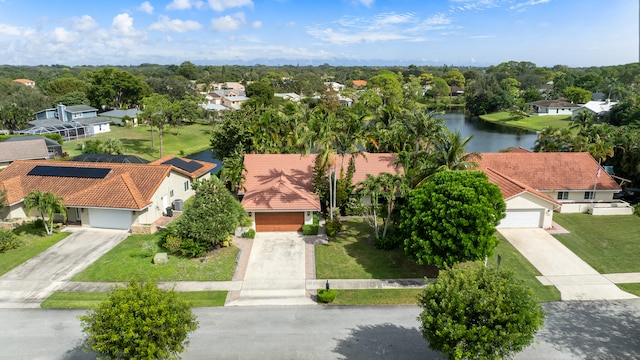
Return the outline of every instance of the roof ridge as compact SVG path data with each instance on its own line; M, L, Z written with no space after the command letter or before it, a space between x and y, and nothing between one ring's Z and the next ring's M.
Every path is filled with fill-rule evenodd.
M135 183L128 172L127 172L120 175L125 185L131 194L138 207L142 208L148 204L144 200L140 192Z
M519 187L524 190L519 193L525 192L525 191L537 196L553 202L553 203L560 204L557 200L550 197L542 193L528 185L520 182L491 168L487 167L485 171L489 171Z

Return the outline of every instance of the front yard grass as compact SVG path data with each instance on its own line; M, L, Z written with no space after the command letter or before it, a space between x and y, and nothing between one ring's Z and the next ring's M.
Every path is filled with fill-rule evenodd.
M496 113L488 114L479 116L481 119L490 122L522 129L535 131L539 131L546 127L562 128L569 127L572 118L568 115L530 116L521 118L515 117L510 112L498 112Z
M149 126L141 126L135 127L129 127L111 126L111 132L98 134L92 137L76 140L68 141L63 144L63 151L67 152L70 156L75 156L81 154L79 147L83 142L90 140L99 140L104 141L108 138L114 138L118 139L122 142L124 154L133 154L148 160L154 160L159 158L159 142L157 129L154 128L155 147L151 148L151 131ZM207 124L196 123L181 127L176 135L176 129L168 127L163 130L163 156L186 156L209 148L212 126Z
M330 239L328 245L315 245L316 278L321 279L391 279L435 277L437 273L436 268L419 265L409 259L401 249L388 251L377 249L368 243L367 239L372 230L362 219L352 218L343 222L343 231L336 236Z
M236 265L236 259L239 249L234 246L217 249L208 255L203 263L200 259L190 259L170 255L168 263L161 265L152 264L153 253L145 250L145 246L151 244L157 244L161 234L157 233L153 235L131 235L114 248L72 279L74 281L101 282L127 282L131 280L163 282L168 281L224 281L232 279ZM157 252L165 252L160 247Z
M625 291L637 296L640 296L640 283L626 283L624 284L616 284L621 290Z
M403 278L420 278L426 276L433 278L438 274L436 268L417 265L407 257L401 249L390 251L380 250L367 243L367 238L371 228L360 219L350 219L344 222L344 230L337 236L329 240L329 245L316 245L315 249L316 261L316 278L321 279L380 279ZM560 301L560 293L555 287L542 285L535 277L541 274L509 243L497 232L500 243L494 251L494 255L488 259L489 266L496 266L498 254L501 258L500 269L513 271L516 278L532 289L539 302ZM415 297L421 289L368 289L366 290L337 290L337 296L333 304L348 305L417 304Z
M554 214L554 220L561 226L569 230L571 234L562 234L554 235L559 241L596 270L602 274L636 272L640 272L640 264L637 259L640 258L640 217L634 215L594 216L587 214Z
M19 265L50 247L66 237L70 233L62 232L56 232L50 236L46 235L44 228L34 228L33 223L27 223L14 230L23 244L19 247L0 254L0 275L3 275Z
M42 308L77 309L83 309L92 308L107 298L109 292L92 292L88 293L76 292L64 292L60 291L54 293L45 300L41 305ZM227 294L227 291L198 291L196 292L176 292L178 298L184 300L192 307L205 307L224 306Z

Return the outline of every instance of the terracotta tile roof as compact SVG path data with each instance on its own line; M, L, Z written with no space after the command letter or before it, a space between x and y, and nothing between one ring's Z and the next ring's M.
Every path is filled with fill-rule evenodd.
M317 211L321 210L319 196L305 189L292 184L289 180L289 176L283 171L280 175L265 183L260 187L245 193L242 202L243 207L248 211L263 210L313 210Z
M367 81L365 80L352 80L352 84L356 87L359 87L367 85Z
M0 142L0 162L7 162L20 159L28 160L29 159L45 159L49 157L48 149L44 138L38 139L31 139L19 141L6 141Z
M513 148L510 150L505 152L512 153L531 153L532 151L528 149L526 149L522 147L516 147L518 148Z
M214 163L184 158L177 158L189 163L191 162L198 163L202 165L202 167L192 172L190 172L175 166L172 166L174 171L181 173L190 177L193 179L196 179L207 173L211 172L217 165ZM172 156L166 156L159 159L153 161L148 163L154 165L160 165L169 160L176 158Z
M599 163L587 152L548 152L544 153L522 152L509 152L507 153L481 153L481 159L476 160L480 170L490 169L504 176L517 181L539 191L566 190L581 190L588 191L593 189ZM597 181L596 190L620 190L621 188L609 174L602 170Z
M297 206L307 206L311 204L315 206L315 202L309 203L311 198L315 199L318 197L313 192L312 180L315 155L285 154L245 154L244 163L247 170L243 186L245 193L242 203L246 209L258 210L259 204L265 210L281 210L292 209L293 203ZM365 179L367 173L376 176L383 172L396 173L401 169L393 165L396 158L396 154L379 154L367 153L355 157L356 163L356 171L353 178L354 184ZM345 155L344 162L341 156L335 159L338 169L344 164L345 172L349 162L349 157ZM266 197L279 197L271 202L266 201ZM279 195L274 190L274 188L284 193ZM298 201L306 204L299 205ZM264 196L259 194L265 192ZM317 206L319 210L319 201Z
M0 173L0 183L7 191L8 203L20 202L31 190L39 190L43 192L51 192L62 197L64 206L105 207L139 210L150 204L152 197L172 169L170 165L128 164L101 163L61 162L28 160L20 160L12 163ZM107 168L112 170L104 179L27 175L36 165L94 168Z
M490 182L498 186L500 189L504 199L507 200L520 194L526 192L528 192L553 203L560 205L558 201L526 185L520 183L515 180L494 171L490 167L484 170Z

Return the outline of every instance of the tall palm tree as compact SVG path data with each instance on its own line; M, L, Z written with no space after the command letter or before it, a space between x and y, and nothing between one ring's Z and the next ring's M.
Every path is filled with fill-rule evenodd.
M245 179L246 168L244 165L244 157L241 148L237 148L232 155L223 159L223 166L220 174L220 178L223 183L228 184L230 191L235 194L240 190Z
M379 237L378 218L377 211L379 204L379 196L383 190L383 183L381 177L375 177L370 174L367 174L365 180L361 181L356 185L358 189L356 193L360 194L362 199L369 197L370 199L372 210L372 221L371 225L374 229L375 237L378 241Z
M24 204L27 214L31 212L31 210L36 210L39 212L44 224L47 235L51 235L53 231L54 214L59 213L66 221L66 209L62 202L63 198L55 196L55 194L51 192L42 193L40 190L33 190L24 199Z
M596 118L594 114L588 110L584 109L584 110L574 117L569 127L572 129L577 128L581 132L586 131L592 124L596 123Z

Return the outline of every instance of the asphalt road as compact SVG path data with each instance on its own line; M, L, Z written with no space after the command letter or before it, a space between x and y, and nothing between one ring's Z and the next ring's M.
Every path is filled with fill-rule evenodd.
M444 359L441 355L430 350L420 334L416 317L421 309L411 306L345 307L321 306L300 306L296 307L249 307L199 308L194 310L200 323L200 328L191 335L189 348L182 359L423 359ZM564 302L545 304L548 313L545 328L537 334L535 344L515 357L519 359L640 359L640 299L608 302ZM83 337L77 316L85 312L76 310L0 309L0 359L43 359L68 360L95 359L95 355L83 352L80 347Z

